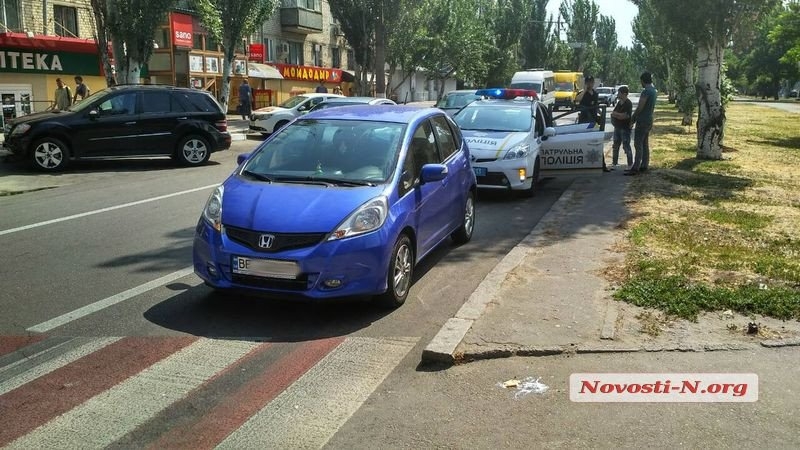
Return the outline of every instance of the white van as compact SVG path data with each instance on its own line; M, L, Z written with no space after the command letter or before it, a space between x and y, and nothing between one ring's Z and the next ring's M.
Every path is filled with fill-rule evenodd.
M525 89L533 89L538 93L540 101L546 106L551 107L555 104L555 80L553 71L539 69L528 69L528 70L516 72L512 78L510 88Z

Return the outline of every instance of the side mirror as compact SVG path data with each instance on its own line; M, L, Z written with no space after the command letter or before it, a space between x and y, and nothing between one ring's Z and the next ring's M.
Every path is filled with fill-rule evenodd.
M448 174L448 169L446 165L440 164L427 164L422 167L420 179L422 184L444 180Z
M88 117L93 120L98 118L99 116L99 111L95 109L88 111Z
M244 154L239 154L237 157L237 165L239 165L246 161L251 155L251 153L242 153Z
M547 127L544 131L544 135L543 136L548 138L551 137L555 136L557 134L555 128L551 127Z

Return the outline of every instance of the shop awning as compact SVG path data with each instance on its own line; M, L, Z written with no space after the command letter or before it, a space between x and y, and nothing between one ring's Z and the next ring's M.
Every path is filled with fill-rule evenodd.
M275 67L266 64L251 62L247 63L248 72L248 76L256 78L269 79L278 79L282 81L283 77L280 73Z

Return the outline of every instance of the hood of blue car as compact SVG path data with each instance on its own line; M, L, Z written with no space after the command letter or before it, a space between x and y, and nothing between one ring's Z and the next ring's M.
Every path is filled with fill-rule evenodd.
M224 225L259 231L287 233L307 233L330 232L358 207L381 194L383 187L328 187L317 185L255 182L233 176L225 182L222 206L222 221Z

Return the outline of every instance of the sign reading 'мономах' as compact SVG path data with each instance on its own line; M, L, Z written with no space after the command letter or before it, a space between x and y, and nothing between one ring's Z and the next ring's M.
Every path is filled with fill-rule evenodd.
M0 48L0 72L32 73L88 75L101 75L98 55L86 53L54 52L45 52L30 50Z

